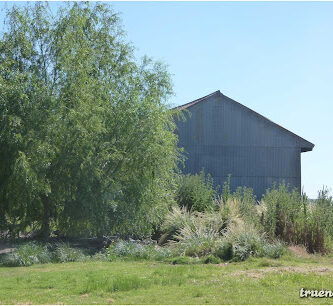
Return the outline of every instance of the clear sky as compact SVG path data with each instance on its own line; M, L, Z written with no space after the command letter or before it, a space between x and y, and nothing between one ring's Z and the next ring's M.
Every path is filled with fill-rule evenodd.
M317 191L324 185L333 188L333 2L108 2L120 13L127 36L137 49L137 56L147 55L168 64L173 77L175 95L169 102L175 105L183 104L217 90L252 109L315 144L314 151L302 153L302 184L309 197L316 197ZM0 8L12 4L1 2ZM60 3L53 3L50 7L56 7ZM0 12L0 20L4 17Z

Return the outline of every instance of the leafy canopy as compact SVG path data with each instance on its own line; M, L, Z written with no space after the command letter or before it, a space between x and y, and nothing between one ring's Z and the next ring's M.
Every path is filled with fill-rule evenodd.
M179 156L172 115L165 103L172 92L170 78L165 66L146 57L138 63L133 54L133 47L126 42L119 18L107 5L75 2L59 9L54 16L46 4L41 3L21 9L14 7L7 12L6 27L0 42L0 227L14 234L26 229L39 230L46 237L52 228L66 234L83 233L89 235L101 235L107 233L146 235L161 217L172 197L174 173Z

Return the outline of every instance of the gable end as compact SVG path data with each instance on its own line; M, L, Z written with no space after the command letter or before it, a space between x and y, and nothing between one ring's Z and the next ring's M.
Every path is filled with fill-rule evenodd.
M185 104L178 106L172 109L184 110L187 109L197 104L205 101L210 98L214 96L219 96L224 98L228 101L236 104L240 107L249 112L250 112L256 116L259 120L263 120L268 123L277 127L284 132L295 137L300 141L301 147L301 152L305 152L310 151L314 148L314 144L308 141L294 133L274 122L260 114L256 112L242 104L224 95L218 90L206 96L205 96Z

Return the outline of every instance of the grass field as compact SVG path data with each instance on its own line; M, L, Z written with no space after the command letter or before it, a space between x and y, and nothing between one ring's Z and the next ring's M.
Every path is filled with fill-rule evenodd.
M8 268L0 267L0 304L7 304L179 304L333 304L333 298L299 298L299 288L333 290L333 257L309 256L303 259L288 255L278 260L261 258L257 259L253 258L240 263L197 265L174 265L162 263L144 261L118 262L93 262L37 265L29 267Z

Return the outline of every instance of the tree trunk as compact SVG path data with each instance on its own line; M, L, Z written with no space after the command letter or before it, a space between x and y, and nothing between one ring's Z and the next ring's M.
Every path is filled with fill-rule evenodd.
M42 197L43 205L43 215L42 226L39 235L41 239L46 240L49 238L50 234L50 213L51 209L50 200L48 196L44 196Z

